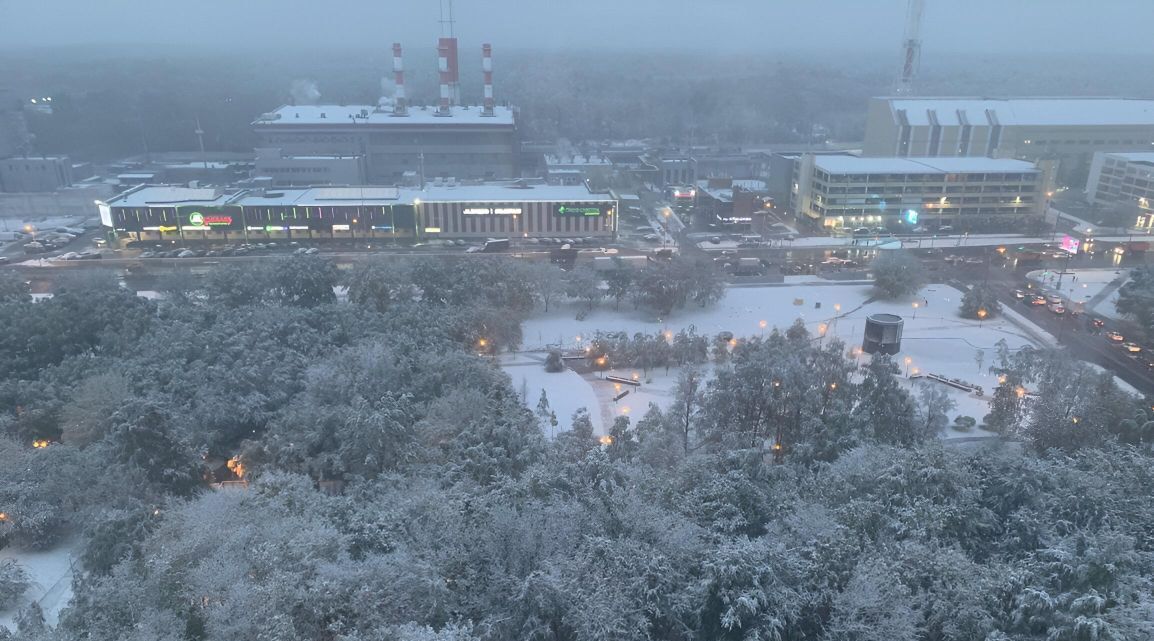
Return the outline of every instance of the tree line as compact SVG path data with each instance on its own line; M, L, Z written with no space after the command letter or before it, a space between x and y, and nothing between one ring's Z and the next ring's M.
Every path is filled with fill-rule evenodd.
M890 358L852 355L842 343L813 336L801 325L736 340L710 376L697 369L709 340L685 331L683 368L670 405L615 420L608 439L597 439L583 410L571 429L547 440L546 417L527 408L508 377L476 348L479 335L513 346L523 317L544 306L511 260L366 266L348 279L350 305L336 303L329 268L303 258L257 288L240 268L212 273L204 283L171 282L166 301L142 300L107 280L65 282L53 298L33 305L17 283L5 282L0 321L8 329L0 343L0 542L42 549L73 533L81 542L73 598L54 627L32 606L20 612L17 639L307 639L353 641L641 640L948 641L1120 640L1150 638L1154 559L1154 436L1133 428L1151 405L1049 350L1001 354L996 366L1020 407L999 396L986 423L1030 446L952 449L937 440L941 400L908 392ZM209 489L226 458L249 484L246 492ZM0 566L0 596L20 576Z

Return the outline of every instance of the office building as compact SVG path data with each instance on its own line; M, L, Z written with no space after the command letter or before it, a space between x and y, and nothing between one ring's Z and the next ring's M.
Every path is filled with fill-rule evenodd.
M1052 165L1011 159L967 158L871 158L807 155L800 164L792 203L796 216L805 216L828 228L852 228L884 226L900 221L914 227L928 223L933 226L956 225L969 221L978 224L1000 221L1018 221L1043 215L1053 179Z

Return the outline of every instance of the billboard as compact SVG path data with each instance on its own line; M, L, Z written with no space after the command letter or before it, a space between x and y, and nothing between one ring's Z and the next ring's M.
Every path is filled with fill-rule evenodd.
M583 205L557 204L554 210L555 215L562 216L596 217L605 215L611 206L607 204L601 205Z
M1071 254L1076 254L1079 252L1081 241L1068 235L1065 235L1062 240L1061 249Z
M210 207L186 206L178 208L178 220L183 231L219 231L242 230L243 224L240 207Z

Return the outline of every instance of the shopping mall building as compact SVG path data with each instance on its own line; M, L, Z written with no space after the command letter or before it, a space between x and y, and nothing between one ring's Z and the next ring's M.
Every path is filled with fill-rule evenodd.
M273 189L223 189L144 185L97 204L102 223L111 237L122 243L152 241L187 243L222 242L264 242L272 240L397 239L412 242L438 238L466 239L563 237L613 239L617 230L617 202L610 195L596 194L581 186L502 184L462 185L442 183L415 189L384 187L312 187Z

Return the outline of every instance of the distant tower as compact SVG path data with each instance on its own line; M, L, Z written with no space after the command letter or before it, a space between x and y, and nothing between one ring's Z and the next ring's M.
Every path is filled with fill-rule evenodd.
M483 77L484 89L483 116L494 116L495 101L494 100L492 69L492 49L491 45L486 43L482 46L483 60Z
M450 105L461 105L459 78L459 66L458 41L454 32L455 21L453 15L453 0L441 0L441 14L442 36L438 42L439 62L442 66L443 82L447 82Z
M921 46L921 27L924 10L924 0L909 0L906 25L903 43L903 61L901 70L895 90L898 95L910 95L913 91L913 85L920 62Z
M449 71L449 47L443 42L447 39L442 38L438 48L438 67L440 82L440 100L438 109L435 115L446 117L451 115L451 111L450 107L452 103L451 88L451 75Z
M402 51L402 47L400 43L394 43L393 48L393 64L395 84L394 116L407 116L407 98L404 80L404 71Z

